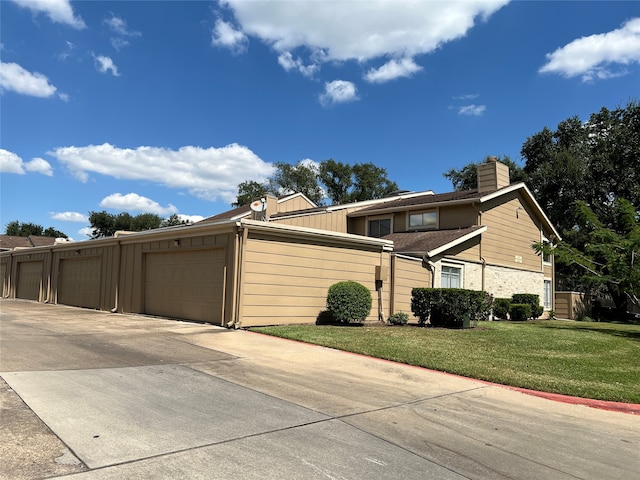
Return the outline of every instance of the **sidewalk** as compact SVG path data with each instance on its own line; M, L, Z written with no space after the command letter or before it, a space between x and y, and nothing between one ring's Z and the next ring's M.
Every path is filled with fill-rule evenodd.
M0 478L46 478L77 472L68 479L204 478L239 479L247 478L454 479L574 479L633 478L640 469L640 417L544 399L486 383L248 332L134 315L124 315L4 299L0 303L0 375L14 391L5 392L14 399L2 407L2 444L10 446L0 449ZM40 424L43 431L26 437L21 431L24 420L5 428L5 419L16 415Z

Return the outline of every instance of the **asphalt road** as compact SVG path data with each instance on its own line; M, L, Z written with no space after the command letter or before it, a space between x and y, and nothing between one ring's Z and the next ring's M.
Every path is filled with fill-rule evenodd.
M0 302L0 479L68 478L73 479L461 479L632 479L640 472L640 416L556 402L476 381L243 331L136 315L125 315L3 298Z

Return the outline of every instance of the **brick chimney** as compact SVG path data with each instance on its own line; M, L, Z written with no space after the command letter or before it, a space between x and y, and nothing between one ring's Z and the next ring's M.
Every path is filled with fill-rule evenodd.
M487 158L485 163L478 165L477 170L478 193L496 190L510 185L509 169L507 165L497 161L496 157L491 156Z

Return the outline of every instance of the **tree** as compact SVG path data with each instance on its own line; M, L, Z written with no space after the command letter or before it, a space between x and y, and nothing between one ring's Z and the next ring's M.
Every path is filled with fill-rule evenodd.
M553 254L557 262L579 268L583 273L582 283L592 288L603 287L613 298L619 312L625 312L628 301L640 308L640 209L624 199L616 199L613 203L613 215L606 218L599 218L585 202L577 201L575 210L578 221L576 226L584 235L586 242L582 248L577 248L567 241L560 241L554 245L547 243L536 243L532 246L538 253Z
M69 238L66 234L57 230L52 227L48 227L45 231L41 225L30 223L22 223L16 220L8 223L5 228L5 233L6 235L22 237L37 236L42 236L58 238Z
M354 175L353 189L350 198L350 202L362 201L381 198L393 192L398 190L398 185L394 182L387 179L387 173L385 169L374 165L373 163L365 163L363 164L355 164L353 167L353 177Z
M160 226L162 227L166 227L182 225L189 223L185 220L181 220L179 216L176 214L172 214L171 216L163 220L162 221Z
M276 172L268 179L269 185L269 191L274 194L279 195L297 193L302 193L313 202L320 205L324 197L324 193L318 183L318 173L317 168L313 165L302 161L294 165L282 162L276 163Z
M478 163L470 163L459 169L451 169L442 175L451 181L455 191L473 190L477 188L477 166L482 163L486 162L489 157ZM510 181L515 182L526 181L527 176L522 167L513 162L507 155L503 157L496 157L498 161L508 166L510 175Z
M349 203L350 199L350 190L353 184L353 169L350 165L330 159L320 163L319 174L319 179L326 188L326 193L333 204Z
M132 218L131 220L129 229L135 231L141 231L155 229L160 228L162 222L162 218L156 214L148 213L143 213Z
M254 181L246 181L238 184L238 192L236 201L231 204L232 207L238 207L250 204L253 201L263 196L264 194L269 192L269 184L261 183Z

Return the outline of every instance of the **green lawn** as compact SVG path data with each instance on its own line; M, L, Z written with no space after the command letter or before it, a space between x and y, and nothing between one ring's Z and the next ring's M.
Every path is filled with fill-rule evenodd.
M376 325L355 327L302 325L252 328L254 331L437 370L512 386L596 399L640 404L640 325L608 323L552 321L532 321L528 322L481 322L476 329L455 330Z

